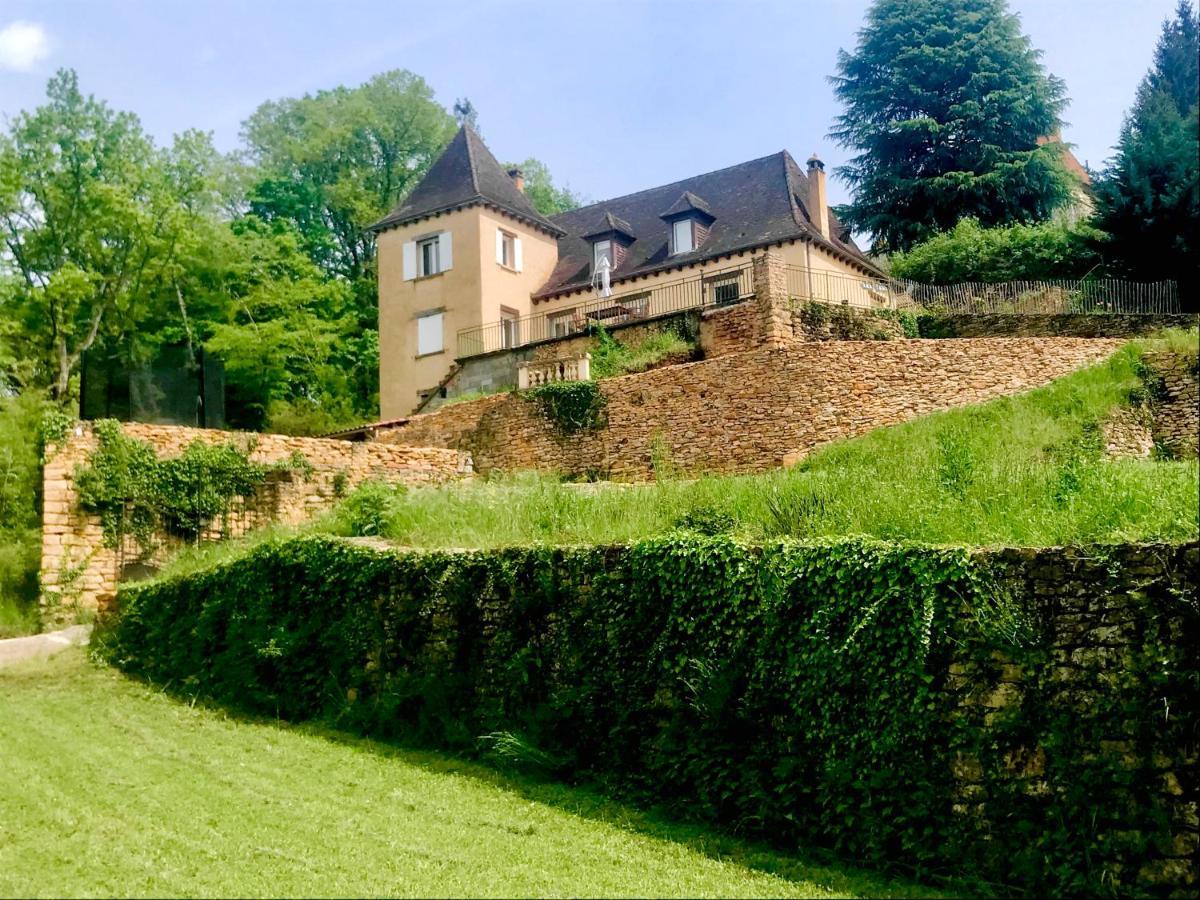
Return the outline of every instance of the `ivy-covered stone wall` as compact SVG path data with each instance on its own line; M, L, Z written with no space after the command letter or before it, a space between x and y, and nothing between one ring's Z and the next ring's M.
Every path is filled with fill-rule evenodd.
M469 455L455 450L392 446L269 434L249 434L183 427L126 423L119 427L122 435L144 443L160 458L181 456L195 441L209 446L231 442L252 463L270 467L250 497L236 497L226 511L204 524L196 539L215 540L232 537L273 522L296 523L322 511L363 480L375 477L408 484L440 482L472 472ZM110 600L127 566L143 572L161 563L165 554L179 545L180 536L166 532L158 522L146 523L152 531L139 540L133 520L116 536L100 514L86 510L80 504L78 479L99 447L94 425L80 422L56 445L47 446L43 477L43 541L40 577L43 616L49 623L82 609L96 609Z
M903 867L922 875L973 875L1035 895L1194 895L1197 883L1198 583L1200 548L1196 543L976 551L852 540L748 546L726 539L680 535L623 546L420 552L318 536L265 545L203 573L121 588L117 617L96 638L109 658L130 672L253 711L295 719L318 717L343 727L471 752L503 740L508 759L566 778L594 775L618 792L785 844L828 847L863 864Z

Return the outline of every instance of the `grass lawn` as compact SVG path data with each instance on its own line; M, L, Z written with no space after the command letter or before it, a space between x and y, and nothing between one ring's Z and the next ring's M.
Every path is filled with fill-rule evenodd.
M390 895L483 896L605 895L814 897L937 896L937 892L841 866L813 864L691 826L667 823L579 789L509 778L482 766L310 729L234 718L219 711L189 705L87 661L82 652L71 649L51 659L0 669L0 896L154 895Z

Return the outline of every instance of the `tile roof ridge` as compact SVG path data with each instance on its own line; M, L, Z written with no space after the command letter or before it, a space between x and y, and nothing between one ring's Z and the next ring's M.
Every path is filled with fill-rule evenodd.
M479 184L476 158L472 143L471 136L477 136L469 124L464 122L461 128L464 135L464 140L471 178L471 185L476 195L482 196Z
M705 177L737 168L763 162L788 151L785 150L700 173L665 184L647 188L592 203L559 213L549 218L552 222L559 217L573 215L585 210L604 207L617 201L630 199L649 192L664 190L696 179Z

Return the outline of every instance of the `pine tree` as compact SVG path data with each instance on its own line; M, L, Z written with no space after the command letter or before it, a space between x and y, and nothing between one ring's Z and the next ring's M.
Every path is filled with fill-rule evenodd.
M969 216L985 226L1042 220L1069 197L1072 182L1060 162L1061 144L1038 145L1038 138L1055 133L1066 101L1063 81L1045 73L1036 51L1003 0L875 0L853 53L839 51L838 74L830 78L845 109L831 136L858 154L837 172L851 184L854 201L840 212L852 228L873 234L877 251L905 250Z
M1105 249L1115 271L1142 280L1176 279L1185 302L1195 307L1193 293L1200 284L1197 261L1197 229L1200 224L1200 165L1197 156L1200 133L1200 23L1190 1L1181 0L1174 18L1165 22L1154 56L1153 65L1138 88L1134 104L1126 118L1116 151L1097 187L1097 225L1112 236Z

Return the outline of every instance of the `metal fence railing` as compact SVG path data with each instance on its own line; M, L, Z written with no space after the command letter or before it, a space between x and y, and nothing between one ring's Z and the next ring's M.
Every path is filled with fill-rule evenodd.
M787 293L794 301L809 301L830 304L877 308L895 308L897 304L897 293L898 283L883 279L872 279L798 266L785 266Z
M460 359L547 340L564 338L589 332L599 325L608 327L694 309L736 303L754 295L752 266L744 265L706 272L669 282L640 288L634 288L572 307L523 317L515 317L459 331L457 337L457 354Z
M786 286L791 301L890 309L912 308L959 314L1052 314L1067 313L1144 315L1180 313L1181 309L1176 282L1142 283L1096 278L933 285L887 278L868 278L796 266L785 266ZM458 331L457 356L462 358L585 333L599 325L612 326L688 310L732 304L754 296L753 272L749 263L725 269L699 273L674 281L626 290L565 309L504 320Z
M1150 315L1181 312L1177 286L1174 281L1145 283L1111 279L1086 278L996 283L963 283L951 285L932 285L900 281L901 295L907 303L932 311L972 314L1019 314L1064 313Z
M793 300L878 308L918 307L927 311L967 314L1047 314L1064 313L1145 315L1179 313L1180 309L1177 286L1173 281L1142 283L1113 279L1072 279L933 285L901 280L859 277L789 265L786 269L788 294Z

